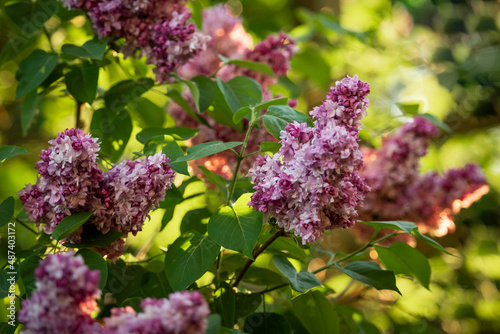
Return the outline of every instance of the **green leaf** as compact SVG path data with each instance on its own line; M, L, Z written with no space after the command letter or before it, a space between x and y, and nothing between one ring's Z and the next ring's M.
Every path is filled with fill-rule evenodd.
M258 110L265 109L269 108L270 106L277 105L286 105L288 100L287 98L275 98L277 99L273 99L265 101L259 104L254 107L254 110Z
M254 266L250 266L242 280L242 281L257 285L263 285L267 286L282 283L287 283L287 280L281 275L271 270Z
M217 84L232 112L235 113L240 109L244 107L254 105L260 103L262 99L262 88L256 81L248 77L239 76L232 79L227 82L224 82L217 77Z
M233 123L233 111L226 100L220 88L216 84L216 90L213 101L213 105L207 110L207 114L214 120L219 124L229 126L239 132L243 131L243 123Z
M101 152L110 156L112 162L116 162L122 154L130 138L132 131L132 121L128 112L126 109L114 109L104 108L95 111L91 122L90 129L93 135L101 140Z
M115 263L109 261L107 262L108 266L108 279L106 287L113 295L116 299L117 304L119 305L130 299L137 297L144 297L141 287L142 287L142 279L146 271L141 265L126 265L123 260L118 259Z
M41 258L35 255L30 255L20 263L19 270L20 276L27 293L29 297L36 288L35 270L39 265Z
M70 94L79 101L83 103L87 103L91 104L94 100L96 95L99 72L99 68L95 63L89 62L85 62L80 66L76 67L64 75L67 88Z
M246 116L252 112L252 109L249 107L244 107L240 109L235 113L234 114L232 118L234 123L238 123Z
M81 236L81 242L77 244L67 242L62 245L69 248L85 248L104 247L109 245L115 241L120 237L124 235L124 233L111 230L104 234L96 229L92 226L85 226L84 230Z
M302 293L317 286L321 286L322 284L316 276L312 273L307 271L303 271L297 272L296 270L286 257L279 255L273 255L273 262L282 274L289 279L291 285L294 290Z
M235 292L229 284L225 282L221 282L218 289L214 293L214 305L216 312L221 315L222 321L222 325L228 327L233 328L235 321L235 315L236 299Z
M17 99L29 92L33 90L43 82L51 73L57 65L58 58L57 54L50 54L38 49L36 49L25 59L19 63L19 68L16 74L16 78L18 79L18 84L16 90L16 95L15 99Z
M15 203L14 198L11 196L5 199L0 205L0 228L8 224L11 220L13 216L14 212L14 207Z
M21 28L21 30L29 36L35 32L44 25L44 23L52 17L56 12L58 8L57 0L39 0L34 2L28 1L19 1L5 6L5 11L12 21Z
M7 160L18 155L27 154L28 152L25 148L14 146L4 146L0 147L0 163L4 163Z
M162 135L169 135L178 140L187 140L193 137L198 133L199 129L194 129L185 127L181 127L159 128L154 127L150 128L146 128L144 129L136 135L136 138L140 143L145 144L149 140L154 137Z
M74 255L81 255L83 258L86 265L92 270L99 270L101 279L100 277L99 288L102 290L105 286L107 281L108 273L108 268L106 262L101 255L94 251L89 249L81 249Z
M245 68L259 72L271 77L274 77L274 74L272 70L269 66L269 65L263 63L239 59L229 59L219 54L219 58L227 65L231 64L235 65L239 67Z
M309 333L324 333L335 334L340 333L339 322L339 316L332 305L320 291L313 290L292 299L292 304L293 312L300 321L301 324L307 329Z
M316 83L318 87L329 87L331 80L331 67L329 62L325 60L325 57L316 43L309 43L309 45L302 48L299 52L294 55L291 61L291 65L292 69L300 73L304 74L306 78Z
M202 112L208 109L214 100L217 89L217 85L214 81L207 77L203 76L196 76L190 80L195 83L198 87L200 93L199 102L199 111Z
M208 325L205 334L219 334L219 330L221 325L221 316L218 314L210 314L207 319L208 321Z
M175 140L171 140L162 148L162 152L172 161L184 156L184 152L183 151ZM183 162L185 163L181 163L173 164L172 163L171 168L178 173L189 176L189 174L187 162Z
M154 83L153 79L147 78L136 80L125 80L118 83L114 85L108 90L104 96L105 101L107 109L116 112L121 109L153 87Z
M52 238L58 241L65 238L75 231L87 221L92 215L94 211L90 212L79 212L66 217L58 224L52 233Z
M262 142L259 146L262 152L269 152L274 153L278 152L281 147L281 144L278 142Z
M262 228L263 217L262 212L253 210L247 205L250 201L251 194L247 193L240 197L233 206L225 206L219 209L210 219L208 223L208 233L215 242L228 249L243 253L249 258L253 259L252 251L255 246Z
M6 272L8 271L2 270L0 272L0 298L2 298L2 299L8 296L9 292L9 289L11 285L9 281L8 281L11 277L12 276ZM1 330L0 333L2 333Z
M180 229L181 233L186 233L190 231L195 231L203 235L207 232L207 224L202 222L202 220L210 218L211 213L208 209L203 208L201 209L196 209L186 212L182 220L180 225Z
M147 271L142 278L141 283L141 289L145 297L158 298L167 298L169 294L173 292L172 288L171 288L167 278L164 270L158 273Z
M65 44L61 47L61 51L66 54L70 55L84 58L88 58L98 60L102 60L107 46L107 42L101 42L95 39L85 42L82 46L78 46L71 44Z
M192 118L198 122L206 125L210 127L210 126L206 120L195 112L188 101L177 91L175 90L169 90L166 95L184 110Z
M172 163L176 163L193 160L205 157L211 155L233 148L242 144L242 142L231 142L225 143L221 141L213 141L192 146L187 149L187 155L172 162Z
M449 134L453 133L453 131L451 127L449 125L435 117L436 116L426 113L418 115L419 117L423 117L427 119L433 123L436 127L448 133Z
M187 85L190 91L191 95L192 98L195 105L196 110L195 111L199 113L200 112L201 112L199 104L200 96L200 92L196 83L189 80L187 80L183 79L176 75L172 75L180 81Z
M271 334L290 334L292 333L290 325L287 320L283 315L277 313L263 312L255 313L248 316L245 321L244 326L244 331L248 333Z
M226 199L228 195L227 182L222 176L213 172L209 170L205 167L200 165L198 167L203 173L207 181L212 184L219 187L223 194Z
M449 255L453 255L451 253L447 251L444 247L434 240L427 236L422 234L418 229L419 228L415 228L413 231L413 235L429 244L440 251Z
M396 274L406 274L415 277L421 285L428 289L430 281L431 269L429 262L425 256L416 249L403 242L396 241L389 246L388 248L380 246L375 246L375 249L385 266Z
M409 115L417 115L419 111L420 105L419 103L404 103L400 102L402 103L396 103L396 104L398 107L404 114Z
M37 93L37 89L36 88L29 92L25 95L22 107L21 113L21 117L22 135L26 136L28 128L34 116L37 109L40 97Z
M404 221L381 221L365 222L359 221L362 223L367 225L372 226L379 230L383 228L387 228L391 229L404 231L409 234L411 235L413 230L418 227L415 223Z
M133 119L138 121L140 127L144 129L147 128L163 126L165 122L166 116L165 109L152 102L152 101L144 97L139 97L129 104L129 110L133 117Z
M401 294L395 283L395 277L393 272L381 269L378 264L372 262L362 261L356 261L348 263L344 268L337 264L336 265L340 270L352 278L371 286L378 290L387 289L395 291Z
M301 123L306 122L308 126L313 126L312 119L311 121L310 117L295 110L287 106L276 105L274 106L270 106L267 112L263 117L263 121L264 125L269 133L279 140L280 138L280 132L285 129L286 125L294 121Z
M178 238L173 244L168 247L165 258L165 269L166 275L171 286L176 291L183 290L193 283L207 272L215 261L220 251L220 246L215 243L208 235L202 235L196 232L190 232Z
M246 316L255 311L262 303L263 298L261 294L257 293L240 293L242 292L236 294L236 302L235 319L237 320L242 317Z

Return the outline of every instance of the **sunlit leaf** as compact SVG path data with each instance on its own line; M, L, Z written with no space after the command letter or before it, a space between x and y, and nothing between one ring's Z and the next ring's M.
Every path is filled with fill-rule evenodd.
M18 155L27 154L28 152L25 148L14 146L4 146L0 147L0 163L4 163L7 160Z
M102 60L105 51L107 46L107 42L101 42L97 40L93 39L86 42L81 46L70 44L65 44L60 48L63 53L79 57L100 60Z

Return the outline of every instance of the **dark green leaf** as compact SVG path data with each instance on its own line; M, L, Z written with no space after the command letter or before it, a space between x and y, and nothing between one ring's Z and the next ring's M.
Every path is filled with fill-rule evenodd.
M5 11L12 21L21 28L22 31L28 35L32 34L42 27L46 21L50 19L56 12L58 8L57 0L39 0L35 2L27 1L21 1L9 4L10 5L5 6Z
M278 255L273 255L273 262L282 274L289 279L291 285L294 290L302 293L308 290L318 286L322 285L318 278L312 273L307 271L303 271L297 272L296 270L286 257Z
M257 110L266 109L273 105L286 105L288 100L287 98L277 98L269 100L263 102L259 104L254 107L254 110Z
M285 129L286 125L294 121L301 123L306 122L308 126L313 126L312 119L311 121L310 117L295 110L287 106L278 105L274 105L269 107L268 111L263 117L263 121L264 125L269 133L275 137L276 139L280 139L280 132Z
M130 138L132 131L132 121L128 112L126 109L112 109L104 108L95 111L91 122L90 129L92 134L100 139L101 143L101 152L111 156L111 162L115 162L119 159L125 148Z
M436 127L448 133L449 134L453 133L453 131L451 127L449 125L435 117L436 116L426 113L418 115L419 117L423 117L427 119L433 123Z
M75 231L87 221L92 215L94 211L90 212L79 212L66 217L58 224L52 233L52 238L58 241L65 238Z
M240 109L244 107L254 105L260 103L262 99L262 88L256 81L248 77L239 76L232 79L227 82L224 82L217 77L217 84L232 112L235 113Z
M164 269L158 273L147 271L142 278L142 282L141 287L143 293L145 297L158 298L167 298L169 294L173 292L168 281Z
M14 283L17 279L15 277L13 281L8 281L11 279L11 275L6 272L8 271L2 270L0 272L0 298L4 298L8 296L9 292L9 289L11 285L10 283Z
M137 80L125 80L118 83L113 86L108 90L104 96L105 101L107 109L117 113L118 111L153 87L154 83L153 79L145 78Z
M141 128L145 129L146 128L163 126L166 118L166 113L164 108L162 108L148 99L144 97L139 97L129 104L129 110L132 115L134 120L137 120Z
M214 293L214 306L217 313L221 315L222 321L222 325L230 328L234 326L235 320L235 315L236 299L235 292L229 284L225 282L221 282L218 289Z
M19 68L15 77L18 79L18 83L16 91L16 99L35 89L38 86L48 77L57 65L58 58L57 54L50 54L38 49L32 52L28 57L19 63Z
M292 332L289 324L286 318L282 315L277 313L263 312L255 313L248 316L245 321L244 326L244 331L248 333L271 334L291 334Z
M41 258L35 255L29 255L24 261L20 263L19 270L20 276L27 293L29 297L36 288L35 270L39 265Z
M320 291L313 290L292 299L292 303L293 311L304 327L311 333L324 333L335 334L340 333L339 322L339 316L332 305Z
M213 141L192 146L187 149L187 155L171 163L176 163L180 162L193 160L205 157L211 155L233 148L242 144L242 142L232 142L224 143L221 141Z
M232 118L234 123L238 123L246 116L252 112L252 109L249 107L243 107L240 109L235 113L234 114Z
M169 142L162 148L162 152L172 161L184 156L184 152L183 151L175 140L173 140ZM188 167L187 162L183 163L179 163L171 165L172 169L177 172L184 175L189 175Z
M396 285L394 273L392 271L382 270L376 263L364 261L355 261L349 263L344 267L339 266L341 265L336 264L339 269L350 277L368 285L374 287L378 290L387 289L395 291L401 294L399 290Z
M214 81L207 77L203 76L196 76L190 80L195 83L198 87L200 93L199 104L199 111L202 112L208 109L214 100L217 89L217 85Z
M212 106L206 111L209 116L219 124L229 126L239 132L243 132L243 124L239 123L235 124L232 119L233 115L233 112L231 108L228 104L223 94L218 86L216 84L216 91L214 97Z
M196 232L190 232L177 239L173 244L169 246L165 258L165 265L166 275L171 286L176 291L183 290L193 283L207 272L215 261L220 251L220 246L215 243L208 235L203 236Z
M242 281L258 285L267 285L265 286L274 285L278 285L281 283L288 283L288 281L281 275L271 270L254 266L251 266L246 273L242 280Z
M36 88L31 91L25 95L22 107L21 114L21 119L22 133L25 137L28 128L34 116L37 109L40 97L37 93L37 89Z
M86 265L92 270L99 270L101 279L99 283L99 287L102 291L107 283L108 269L106 262L101 255L94 251L89 249L81 249L75 254L82 256Z
M391 229L404 231L409 234L411 235L413 230L414 229L418 227L415 223L404 221L381 221L367 222L363 222L359 221L362 223L371 226L375 227L377 229L387 228Z
M4 146L0 147L0 163L4 163L7 160L18 155L27 154L28 152L25 148L14 146Z
M261 151L274 153L278 152L281 147L281 144L278 142L262 142L259 146L261 150Z
M77 244L67 242L62 245L70 248L83 248L104 247L109 245L115 241L120 237L124 235L124 233L111 230L104 234L96 229L92 226L85 226L84 230L81 236L81 242Z
M208 319L208 325L205 334L219 334L219 330L221 325L221 316L218 314L212 314L208 316L207 321Z
M210 218L211 214L210 210L204 209L196 209L188 211L184 216L182 220L180 225L180 229L181 233L185 233L191 231L196 231L202 235L206 233L207 229L207 224L202 222L202 220Z
M194 129L185 127L181 127L159 128L153 127L151 128L146 128L144 129L136 135L136 138L140 143L145 144L149 140L154 137L161 135L169 135L173 137L178 140L187 140L193 137L198 133L199 129Z
M226 248L242 253L253 260L252 251L258 239L262 226L262 212L253 210L247 205L250 201L251 194L247 193L240 197L233 206L225 206L219 209L210 219L208 223L208 232L214 241Z
M254 311L261 305L262 301L262 295L258 293L240 293L242 292L236 294L236 304L235 319L237 320L242 317L246 316Z
M11 196L5 199L0 205L0 228L8 224L11 220L13 216L14 212L14 207L15 203L14 198Z
M166 95L178 105L192 118L198 122L206 125L209 126L208 122L202 117L195 112L191 106L188 100L185 99L178 91L174 90L169 90L167 94Z
M435 248L449 255L453 255L451 253L447 251L444 247L434 240L427 236L422 234L418 229L419 228L415 228L413 231L413 235L429 244Z
M82 65L77 67L66 73L65 78L67 88L70 94L80 102L92 104L94 100L96 95L99 72L99 68L95 63L89 62L84 62Z
M64 44L61 49L63 53L79 57L100 60L102 60L105 51L107 46L107 42L101 42L97 40L93 39L86 42L81 46L77 46L72 44Z
M201 112L199 104L200 96L200 92L196 83L192 82L193 81L183 79L176 75L172 75L175 77L180 81L187 85L189 89L195 106L196 112Z
M386 267L391 270L396 274L406 274L415 277L425 288L429 289L431 270L429 263L426 257L416 249L405 243L397 241L391 244L388 248L380 246L374 246L380 258Z
M108 261L108 278L106 286L106 289L110 291L116 299L118 305L122 304L125 301L137 297L144 297L141 287L142 287L142 278L146 272L142 266L138 265L127 265L121 260L119 260L114 263Z

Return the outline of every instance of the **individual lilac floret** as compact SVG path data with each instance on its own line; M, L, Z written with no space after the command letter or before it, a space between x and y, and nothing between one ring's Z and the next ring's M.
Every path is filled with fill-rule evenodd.
M120 232L131 232L135 235L142 230L142 226L144 221L148 216L149 211L158 206L160 201L164 200L167 189L171 188L175 173L167 162L171 161L162 153L156 153L158 154L133 161L128 159L124 160L119 164L112 167L105 175L105 182L107 189L111 189L107 195L111 203L108 210L110 214L108 218L101 220L99 227L104 234L111 229Z
M363 163L363 157L359 149L357 131L347 128L344 124L355 124L355 120L348 117L357 117L358 113L349 111L349 106L340 106L327 99L322 105L310 112L316 118L313 128L309 128L306 123L289 123L281 134L281 149L273 156L259 157L249 174L255 184L255 192L249 205L256 210L267 213L276 218L278 225L302 237L302 242L306 244L322 238L322 233L327 230L352 227L357 217L357 206L361 205L368 188L358 173ZM360 109L360 114L365 115L367 104L366 95L358 94L359 102L352 105ZM347 82L358 79L356 78L347 78Z
M40 156L41 160L36 164L40 177L35 185L28 185L18 193L30 220L39 223L43 221L45 233L51 233L63 218L75 212L86 211L91 211L99 205L100 201L95 195L103 178L103 172L98 169L96 161L98 152L100 148L97 139L85 134L81 129L68 129L58 134L57 138L48 142L53 146L42 151Z
M103 334L200 334L205 333L207 326L207 318L210 313L208 306L201 294L197 291L192 292L184 291L170 294L169 299L155 299L147 298L141 304L142 312L137 313L130 307L118 309L112 309L112 313L111 317L105 319Z
M82 334L101 333L101 326L93 321L90 315L98 307L94 299L100 297L100 291L98 285L100 278L99 271L92 271L85 265L82 256L75 256L71 253L49 254L41 263L35 272L36 284L36 290L29 299L22 301L18 319L27 327L22 332L27 334L54 333L73 333Z
M208 37L196 31L196 25L187 22L192 16L185 4L187 0L154 0L146 1L124 0L63 0L63 5L68 8L85 11L92 22L95 30L101 37L106 37L111 40L124 39L122 50L126 56L140 57L147 56L147 63L155 65L154 71L157 76L157 80L161 82L167 81L169 75L199 52L205 48Z

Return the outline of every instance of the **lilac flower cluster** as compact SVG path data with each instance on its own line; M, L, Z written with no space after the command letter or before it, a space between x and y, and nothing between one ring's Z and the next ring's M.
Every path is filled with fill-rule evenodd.
M414 121L406 124L392 136L385 138L380 149L365 149L365 164L360 173L366 180L372 191L366 196L364 205L360 212L360 219L367 221L376 220L406 220L416 222L421 232L428 232L437 236L443 236L454 231L453 213L457 213L462 208L467 207L488 191L486 180L477 165L469 164L461 169L450 169L442 175L432 172L420 176L419 167L419 159L426 155L430 139L438 135L439 131L432 122L422 117L415 117ZM362 239L368 239L374 230L359 223L355 231ZM398 239L413 244L413 239L408 236ZM381 236L392 231L382 231ZM388 239L388 244L396 239Z
M201 294L197 290L191 293L187 291L171 293L168 299L157 299L147 298L141 304L142 312L137 313L130 307L112 310L111 317L105 319L103 334L175 334L179 333L188 334L204 334L207 327L207 318L210 313L208 306Z
M111 230L124 233L123 238L131 231L134 235L140 230L149 212L164 199L166 190L170 188L174 177L174 172L168 164L169 160L161 153L135 161L125 160L105 173L98 169L96 160L99 147L96 139L78 129L67 129L49 142L53 146L41 152L41 160L36 164L40 175L35 185L29 185L19 192L20 198L31 221L44 224L45 233L51 233L64 217L79 212L96 211L93 215L82 227L67 238L70 242L79 243L80 237L86 226L92 225L104 234ZM123 253L124 240L119 238L114 244L97 250L110 259L114 259Z
M273 156L259 156L254 166L248 173L255 185L255 192L249 205L256 210L268 213L277 219L277 224L288 232L293 230L295 234L301 236L304 244L312 242L322 238L322 233L327 230L352 227L357 217L357 206L362 205L363 199L369 189L358 173L363 163L363 157L357 143L361 117L366 114L366 109L369 101L366 97L370 90L369 85L361 81L356 76L352 78L348 77L337 83L321 106L315 108L310 113L315 119L313 128L309 128L306 123L289 123L281 134L281 149Z
M99 271L92 271L85 265L82 256L75 256L71 253L49 254L35 271L36 283L36 290L30 298L22 301L22 307L19 313L19 319L26 327L22 332L27 334L54 333L73 333L80 334L101 333L101 326L93 321L90 315L97 307L95 300L101 293L98 286L100 279Z
M49 254L36 270L36 290L30 298L22 301L22 307L19 313L19 319L26 326L22 333L31 334L73 333L80 334L173 334L181 333L190 334L199 334L204 333L207 327L207 318L210 313L208 306L200 293L196 291L191 293L187 291L172 293L168 299L155 299L147 298L142 303L142 312L136 313L131 307L111 309L111 317L104 319L104 327L91 318L91 313L97 310L96 298L99 298L101 292L98 287L100 276L99 271L92 271L85 265L82 257L70 253Z
M205 48L205 43L210 39L196 30L196 25L187 22L192 16L185 4L187 0L157 0L153 1L131 0L63 0L64 7L85 11L94 25L94 29L100 37L107 37L111 39L123 39L125 43L122 48L125 56L147 57L147 63L155 65L155 73L159 82L167 81L169 75L195 55Z

